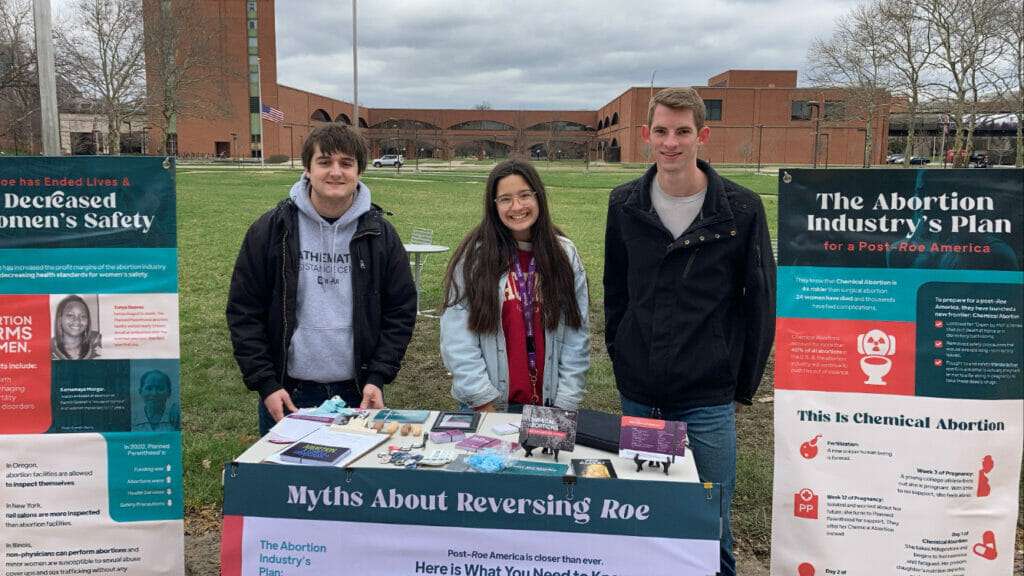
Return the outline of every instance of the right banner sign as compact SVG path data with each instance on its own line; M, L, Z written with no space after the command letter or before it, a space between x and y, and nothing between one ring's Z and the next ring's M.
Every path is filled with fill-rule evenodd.
M772 559L772 575L1007 575L1012 574L1024 430L1022 236L1024 221L1024 171L1020 170L783 170L779 172L778 287L775 388L775 450Z

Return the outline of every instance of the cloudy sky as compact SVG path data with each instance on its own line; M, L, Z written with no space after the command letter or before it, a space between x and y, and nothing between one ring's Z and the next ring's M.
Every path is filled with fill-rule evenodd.
M465 108L487 101L494 109L595 109L622 93L628 86L647 86L655 69L655 85L704 85L710 76L729 68L805 69L807 47L813 38L829 36L835 19L858 2L851 0L616 0L561 1L441 0L364 0L358 3L359 103L374 107ZM275 3L279 83L348 101L352 100L351 3L347 0L279 0Z

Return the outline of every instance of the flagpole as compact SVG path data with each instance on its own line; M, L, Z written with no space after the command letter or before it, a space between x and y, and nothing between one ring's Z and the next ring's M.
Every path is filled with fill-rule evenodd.
M257 57L257 78L258 88L259 110L259 116L260 138L259 146L260 164L261 168L265 167L265 133L263 121L262 79L261 70L261 61L259 57Z
M353 64L353 125L358 132L359 128L359 113L358 90L358 77L357 54L357 30L356 17L357 15L356 0L352 0L352 42Z

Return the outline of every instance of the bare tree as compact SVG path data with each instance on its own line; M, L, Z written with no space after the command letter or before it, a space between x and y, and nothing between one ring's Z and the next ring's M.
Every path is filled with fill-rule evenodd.
M1009 107L1016 118L1015 159L1015 167L1024 167L1024 3L1020 0L1004 0L999 21L1002 25L996 36L1002 44L1002 58L995 62L994 66L983 70L993 88L996 99Z
M160 152L166 154L176 154L177 122L181 117L210 118L227 116L232 111L224 80L232 76L242 76L236 68L232 70L222 56L223 50L218 44L224 36L221 22L205 14L199 0L143 0L145 13L145 52L147 63L147 106L151 123L163 134Z
M874 125L887 100L887 91L890 81L887 57L882 36L886 34L881 22L880 8L877 4L856 6L849 14L838 19L834 33L828 40L819 39L813 40L808 56L811 81L819 86L832 86L844 88L845 112L849 117L861 119L865 124L864 165L869 165L874 144ZM823 102L817 113L822 114L825 107Z
M30 0L0 0L0 89L28 83L34 83L35 55L33 40L32 4Z
M989 68L1000 59L1002 47L997 38L1000 13L1004 0L913 0L930 27L937 65L947 77L948 82L943 83L951 97L953 117L955 127L954 148L958 153L954 160L956 165L962 165L973 149L973 134L981 96L990 85L983 71Z
M920 8L903 0L880 0L877 4L877 12L880 16L883 33L879 37L882 43L882 55L891 71L890 78L890 86L893 91L907 99L907 136L904 149L904 164L908 165L914 153L914 140L917 115L924 93L927 70L932 64L934 45L931 39L932 33L930 23L919 15Z
M0 137L9 138L16 151L26 150L31 152L33 140L39 133L38 126L39 94L36 76L35 55L33 36L32 5L30 0L0 0L0 116L4 125L0 129Z
M141 0L77 0L70 5L70 19L58 26L57 41L57 66L60 73L80 87L85 96L94 99L107 120L108 136L107 146L111 154L120 154L120 128L123 121L136 117L142 112L144 104L144 72L142 6Z

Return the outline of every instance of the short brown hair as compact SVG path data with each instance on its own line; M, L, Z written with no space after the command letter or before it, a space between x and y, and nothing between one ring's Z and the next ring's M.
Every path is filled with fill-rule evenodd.
M674 110L692 110L693 112L696 129L699 130L703 128L706 116L706 108L703 100L694 88L687 87L669 88L661 90L650 99L648 114L648 127L652 125L655 108L659 104Z
M311 166L312 158L318 147L321 153L331 155L340 152L354 157L357 161L359 174L363 173L366 169L368 156L368 147L365 139L360 132L350 126L337 123L331 123L315 129L308 135L303 145L302 154L302 161L304 168L308 170Z

